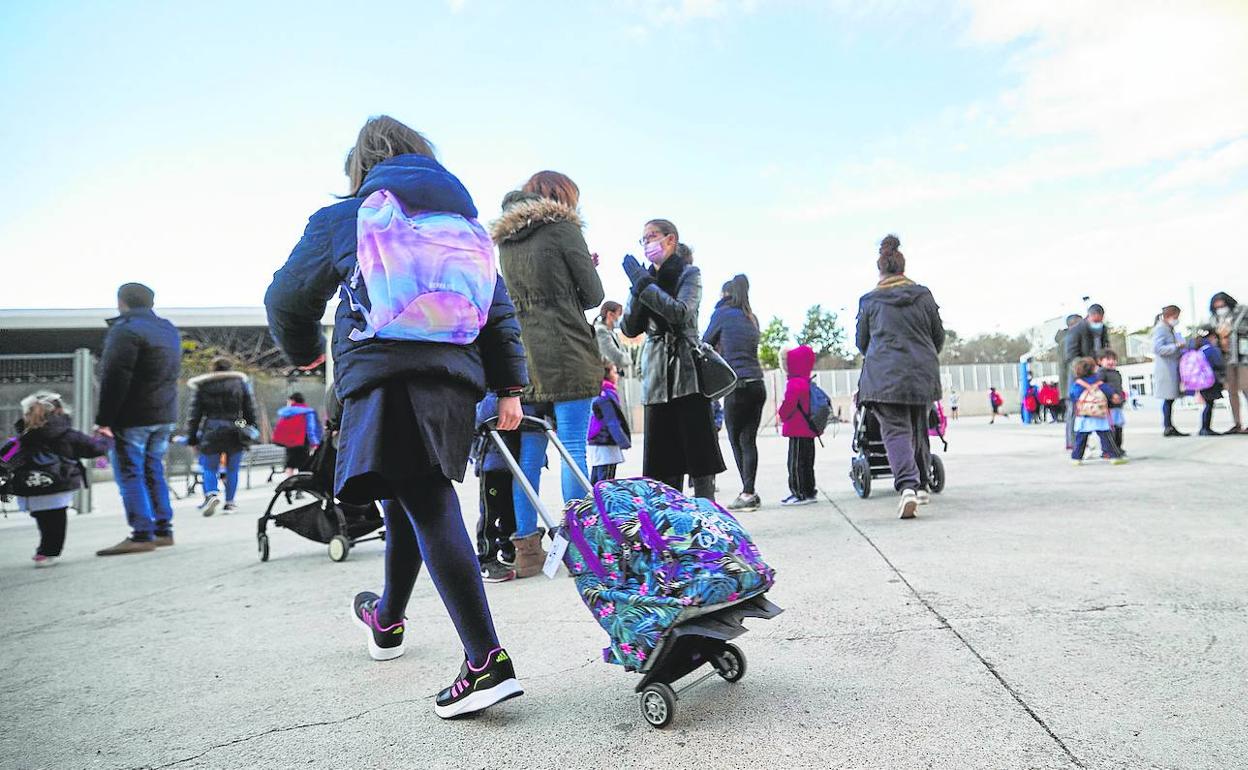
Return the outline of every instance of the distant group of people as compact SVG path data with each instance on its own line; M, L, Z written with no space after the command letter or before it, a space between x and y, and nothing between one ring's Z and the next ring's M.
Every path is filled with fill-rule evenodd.
M1176 305L1166 305L1157 316L1152 334L1155 357L1153 386L1155 396L1162 401L1163 436L1182 437L1188 436L1173 424L1173 403L1186 393L1199 394L1203 403L1199 434L1205 436L1245 434L1246 430L1242 418L1241 394L1248 398L1248 335L1241 339L1248 327L1248 310L1225 292L1218 292L1210 299L1208 319L1197 326L1189 340L1178 330L1182 310ZM1217 431L1212 426L1214 404L1221 399L1224 391L1228 394L1232 426L1224 431Z

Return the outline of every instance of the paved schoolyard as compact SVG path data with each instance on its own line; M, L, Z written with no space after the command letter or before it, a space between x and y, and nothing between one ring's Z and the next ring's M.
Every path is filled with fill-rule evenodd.
M34 524L19 515L0 522L0 766L18 768L529 768L728 766L850 768L1228 768L1248 766L1248 602L1248 544L1243 487L1248 461L1248 438L1161 440L1143 412L1127 430L1131 465L1071 467L1062 455L1058 429L962 420L951 430L947 491L913 523L895 519L895 498L882 482L869 500L856 499L846 477L849 446L844 432L818 454L822 504L790 511L774 505L785 494L784 447L779 438L763 438L762 511L741 517L780 576L771 598L788 611L741 638L750 671L739 685L713 680L681 697L675 724L661 732L643 724L632 689L637 676L599 662L603 636L566 579L536 578L488 588L501 635L515 657L527 694L472 720L444 724L431 713L431 696L453 676L461 653L429 581L420 581L410 609L409 651L397 662L373 663L348 615L349 598L359 589L380 586L381 546L362 544L344 564L330 563L323 548L282 530L273 534L273 560L261 565L254 550L255 517L267 493L250 493L240 514L203 519L180 505L176 548L103 560L90 554L124 534L114 489L98 486L99 512L71 518L66 559L52 570L33 570ZM465 509L475 512L475 492L466 488ZM723 497L737 492L725 474Z

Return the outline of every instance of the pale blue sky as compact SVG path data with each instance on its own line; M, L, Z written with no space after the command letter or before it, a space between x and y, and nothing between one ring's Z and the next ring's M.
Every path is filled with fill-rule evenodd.
M648 2L515 2L465 0L351 8L341 3L34 3L0 9L0 141L7 150L0 199L0 307L103 307L123 280L147 281L165 306L256 305L313 211L343 189L342 158L366 116L386 112L424 131L475 196L485 222L495 217L503 194L543 167L564 171L580 184L589 246L601 254L608 295L623 299L625 284L617 265L649 217L670 217L695 251L711 296L736 271L750 274L759 315L781 314L795 326L810 303L849 310L873 283L875 244L888 231L900 234L912 277L931 286L951 327L961 332L1014 331L1066 311L1090 294L1110 307L1111 321L1143 326L1162 303L1187 304L1189 282L1201 306L1220 287L1248 299L1248 21L1242 2L1187 3L1179 15L1163 3L903 2L652 0Z

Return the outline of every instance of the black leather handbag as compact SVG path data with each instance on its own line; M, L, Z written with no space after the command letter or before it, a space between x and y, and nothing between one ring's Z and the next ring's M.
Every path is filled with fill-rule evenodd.
M733 369L709 343L690 337L685 340L691 347L695 368L695 374L699 393L711 400L718 400L735 389L738 379Z

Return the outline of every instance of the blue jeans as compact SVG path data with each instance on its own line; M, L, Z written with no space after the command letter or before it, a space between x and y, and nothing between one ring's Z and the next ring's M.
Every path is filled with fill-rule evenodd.
M218 478L220 470L220 453L200 453L200 465L202 470L203 486L205 495L218 493ZM239 472L243 455L242 449L227 454L225 490L225 496L226 502L234 502L238 488Z
M587 435L592 399L575 400L553 404L557 435L581 470L587 477L586 452ZM518 462L525 475L535 490L540 490L540 473L545 460L549 441L544 433L522 431L520 456ZM527 536L536 531L538 514L519 484L513 484L513 493L517 537ZM586 492L571 470L560 461L563 498L565 502L585 496Z
M172 534L172 509L163 463L170 437L175 427L172 423L113 429L115 444L111 454L115 477L120 490L128 522L135 540L147 541L158 535Z

